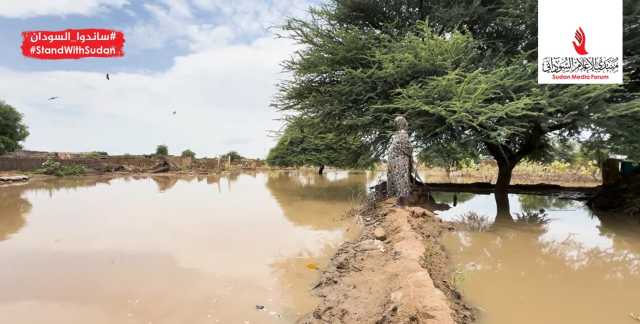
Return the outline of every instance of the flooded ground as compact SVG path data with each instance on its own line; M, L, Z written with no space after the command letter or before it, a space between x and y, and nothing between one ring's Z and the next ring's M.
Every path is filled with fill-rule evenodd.
M364 195L366 183L374 184L379 174L336 172L320 177L312 172L260 172L224 176L190 177L65 178L0 188L0 293L0 317L15 323L291 323L318 303L309 292L323 267L341 242L351 236L343 213ZM451 278L462 290L467 301L481 310L479 324L598 323L636 323L628 314L640 312L640 225L592 214L583 203L532 195L509 195L510 217L497 217L496 202L492 195L433 193L435 200L456 206L438 214L446 220L460 220L465 214L469 230L451 234L444 240L456 273Z
M178 178L169 176L106 179L98 178L61 179L0 188L0 273L0 318L10 323L291 323L300 315L311 310L317 302L308 292L318 275L317 267L321 268L346 236L344 213L365 190L366 174L331 173L324 177L303 173L268 172L224 176ZM264 306L264 310L257 310L256 305Z
M583 324L622 323L637 323L630 314L640 314L640 224L616 221L613 216L596 216L582 203L548 197L524 195L509 195L511 219L501 218L495 223L497 212L493 195L456 194L435 193L436 200L451 204L456 200L456 207L439 213L443 219L458 220L465 214L470 231L449 234L444 243L452 259L455 272L451 279L459 286L468 302L480 309L479 323L502 324L578 323ZM477 214L467 214L473 210Z

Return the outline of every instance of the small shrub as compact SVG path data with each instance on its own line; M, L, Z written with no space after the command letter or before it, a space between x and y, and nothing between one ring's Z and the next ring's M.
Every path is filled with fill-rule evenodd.
M516 183L533 183L546 182L550 183L577 182L586 181L584 182L601 181L601 175L599 166L596 162L586 160L570 163L562 161L554 161L547 163L529 160L523 160L513 169L513 178ZM493 163L483 163L477 164L471 160L464 160L459 162L460 169L458 173L452 173L457 177L463 177L480 178L486 182L494 181L497 174L497 166Z
M231 151L221 156L221 158L223 161L227 161L229 159L233 162L239 161L245 159L244 157L237 152L235 151Z
M459 168L464 170L465 169L477 170L478 169L478 165L473 159L467 158L463 158L459 163Z
M182 157L186 157L195 158L196 154L196 153L188 149L184 151L183 151L181 155Z
M73 165L63 165L59 162L54 161L50 159L42 163L42 168L38 172L44 174L58 176L58 177L82 175L86 173L86 169L81 165L71 164Z
M108 155L108 153L103 151L93 151L95 152L91 152L84 155L89 158L94 158L107 157Z
M462 285L464 282L466 278L466 274L465 267L462 265L457 265L454 270L451 271L450 276L450 281L453 285L455 287L459 289L462 289Z
M525 212L516 214L516 223L522 224L543 225L548 224L551 220L546 213L540 211L538 212Z
M161 156L167 156L168 154L168 147L165 145L158 145L156 149L156 153L154 154Z
M480 215L475 212L468 212L458 217L458 219L454 221L459 227L465 230L472 232L484 232L488 230L491 226L491 221L490 223L488 216Z

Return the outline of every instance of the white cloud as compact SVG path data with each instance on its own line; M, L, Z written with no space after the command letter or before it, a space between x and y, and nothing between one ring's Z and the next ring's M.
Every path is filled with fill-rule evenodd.
M87 15L93 15L111 9L120 8L129 3L129 0L2 0L0 3L0 16L11 18L26 18L50 15L68 15L72 14Z
M186 30L193 24L191 14L188 7L167 5L151 4L145 4L144 8L151 17L150 19L141 22L129 28L125 33L127 36L127 44L136 48L147 49L158 49L167 46L170 41L175 40L181 40L185 34Z
M283 77L279 63L290 55L296 47L288 41L269 38L261 38L247 45L231 45L208 48L200 52L176 58L173 66L166 72L152 74L138 73L120 73L112 75L108 82L102 74L87 72L62 71L42 72L21 72L0 68L0 97L24 113L31 132L26 144L28 149L70 151L106 150L115 153L143 153L152 151L157 144L166 143L174 154L189 148L200 154L213 155L232 149L253 156L265 156L274 139L267 137L267 131L279 128L279 122L274 120L279 116L269 105L275 92L275 83ZM47 101L51 96L60 96L59 100Z
M224 46L230 43L235 34L229 27L225 26L201 25L192 25L187 28L187 36L189 40L189 48L193 51L199 51L215 47Z
M145 9L151 18L140 22L127 30L127 38L131 40L128 44L136 48L147 49L158 49L172 43L194 50L227 43L239 38L243 39L260 37L271 34L269 28L281 25L288 16L304 16L310 2L297 0L275 0L269 1L247 0L222 1L218 0L192 0L191 5L184 0L178 1L171 1L165 0L160 3L143 5ZM209 16L215 24L210 21L200 22L194 16L195 12Z
M202 50L212 46L226 45L235 35L230 27L220 24L199 23L194 18L191 8L188 3L184 1L164 1L160 4L145 4L144 8L151 17L131 27L126 32L129 46L139 49L159 49L171 45L178 45L193 51Z
M275 0L267 1L245 0L236 0L232 1L224 0L192 0L196 8L218 14L225 18L225 24L231 25L236 29L248 33L257 33L266 32L268 28L281 24L287 16L299 16L304 15L309 5L309 1L291 0Z
M25 16L75 13L88 15L109 8L121 7L122 13L139 17L135 26L124 27L128 50L151 49L158 51L172 50L176 45L191 53L175 58L172 67L165 71L156 73L134 72L112 74L110 82L100 73L72 71L26 72L0 67L0 97L23 112L32 133L26 142L27 149L60 151L79 151L104 150L114 154L151 152L157 144L168 144L173 154L188 148L201 155L215 155L233 149L250 156L264 157L275 139L268 137L268 131L278 129L281 123L275 120L281 116L270 107L277 82L286 77L281 71L280 63L292 54L296 47L289 41L274 38L267 28L282 23L287 16L303 14L310 2L295 0L223 0L159 0L143 4L144 12L130 12L131 6L123 7L129 0L42 0L43 7L34 6L35 1L0 0L0 15ZM47 101L51 96L60 96L59 100Z

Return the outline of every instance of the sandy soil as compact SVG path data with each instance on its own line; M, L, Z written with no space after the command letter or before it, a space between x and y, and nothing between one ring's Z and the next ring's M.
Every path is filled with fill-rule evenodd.
M377 204L375 208L363 209L359 216L364 227L358 240L342 244L318 283L313 289L313 293L321 298L321 302L313 312L300 319L298 323L424 323L442 324L470 323L473 318L472 312L461 300L460 296L448 282L447 260L439 241L440 234L446 231L455 229L452 225L439 221L429 210L418 207L398 208L394 207L395 201L391 199Z

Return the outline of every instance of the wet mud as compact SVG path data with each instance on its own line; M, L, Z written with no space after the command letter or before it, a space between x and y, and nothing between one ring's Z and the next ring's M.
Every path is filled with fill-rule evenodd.
M358 239L343 244L331 260L312 292L322 300L312 313L309 313L297 323L443 323L471 323L474 318L471 308L464 304L461 296L450 283L446 255L438 240L442 234L455 229L452 224L441 221L428 209L420 207L396 207L393 198L361 209L356 218L362 226L361 234Z

